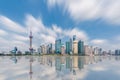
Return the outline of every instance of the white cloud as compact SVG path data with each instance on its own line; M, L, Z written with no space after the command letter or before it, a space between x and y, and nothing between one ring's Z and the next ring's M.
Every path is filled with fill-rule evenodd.
M7 29L8 30L13 31L18 33L19 31L19 33L24 32L25 32L25 31L24 27L17 23L4 16L0 15L0 25L5 26L3 28Z
M44 43L45 41L45 43L49 42L50 43L54 43L56 38L58 38L56 37L62 38L66 36L72 37L73 35L77 35L78 37L79 38L84 40L88 40L86 39L88 38L85 32L81 30L75 28L67 30L68 29L63 29L55 24L53 24L51 28L49 28L43 24L42 20L41 19L37 19L35 18L31 15L27 15L26 26L29 27L31 26L32 32L33 30L34 37L40 39L38 40Z
M104 39L95 39L90 42L93 44L97 44L102 45L106 43L108 41Z
M78 21L85 20L90 20L99 19L99 18L106 21L107 22L118 24L120 24L120 4L119 6L120 0L47 0L47 3L49 7L53 7L57 5L58 6L63 8L63 12L64 11L68 12L71 18L78 22Z
M7 32L1 29L0 30L0 36L4 36L8 34Z
M96 71L103 71L108 70L103 66L95 66L91 68L91 70Z
M73 35L76 35L77 38L82 40L87 41L88 39L88 38L87 34L83 31L76 28L74 28L70 30L65 30L64 33L65 35L71 37L72 39Z
M109 49L113 50L116 48L112 46L116 45L110 42L112 41L105 39L94 39L92 40L88 43L91 43L89 44L95 47L98 47L103 49L104 50L111 50Z
M28 36L16 35L17 34L13 35L13 38L20 41L28 41L29 40Z
M119 42L119 37L117 36L118 37L114 37L111 39L94 39L89 42L90 44L91 45L102 48L104 50L114 50L119 48L120 46L120 44L118 44Z
M56 26L58 25L53 25L52 27L54 32L55 30L56 33L60 33L61 34L62 33L62 29L59 27Z
M14 22L14 21L10 19L5 16L0 15L0 25L2 25L0 32L2 36L3 35L4 35L0 40L2 43L0 46L1 50L2 48L6 48L10 50L16 46L21 50L28 50L29 48L29 36L30 28L31 28L33 35L33 46L35 49L40 46L40 44L52 43L54 44L56 39L58 38L62 38L61 39L67 36L70 37L74 36L72 35L78 35L76 36L80 39L87 40L88 38L88 37L85 32L76 28L70 29L64 29L60 27L55 24L51 25L53 26L48 27L44 25L40 17L36 18L29 14L27 14L25 18L25 22L24 23L26 24L22 25L21 24ZM6 35L4 34L9 33Z
M7 19L8 20L3 20L3 22L2 24L0 19L0 25L2 25L1 29L0 30L0 42L1 42L0 46L0 50L5 50L5 48L8 50L10 50L16 46L21 50L29 50L29 34L30 26L33 33L33 46L35 49L41 45L42 44L52 43L54 44L56 39L59 38L64 39L66 37L71 37L72 39L73 35L76 35L78 39L84 40L86 44L86 42L87 42L91 44L89 45L97 46L102 48L106 50L111 49L115 49L119 48L120 45L118 44L120 39L119 40L119 36L115 37L112 41L105 39L94 39L89 42L88 42L89 38L86 32L77 28L69 29L64 29L59 26L55 25L57 24L53 24L53 25L48 27L44 25L42 21L39 17L37 18L36 18L31 15L27 14L25 19L25 23L24 26L13 21L10 19L4 16L2 17ZM18 25L20 25L22 26L11 26L11 22ZM17 27L19 32L15 31L17 30ZM19 31L22 30L24 31ZM6 26L7 24L7 28Z

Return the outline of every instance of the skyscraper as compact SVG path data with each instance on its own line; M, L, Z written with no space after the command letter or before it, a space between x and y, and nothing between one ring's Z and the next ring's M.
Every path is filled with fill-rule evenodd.
M73 35L73 41L77 40L76 39L76 35Z
M52 47L53 47L51 42L49 45L49 52L52 53Z
M84 45L84 54L87 55L92 55L93 54L93 50L92 46Z
M120 55L120 50L118 49L116 50L115 51L115 55Z
M70 42L68 40L66 43L66 54L70 54Z
M65 54L65 46L63 45L61 45L61 54Z
M76 55L78 54L78 41L76 40L74 41L73 42L73 54Z
M99 49L100 48L96 47L94 49L94 55L98 55L98 51Z
M61 39L59 39L55 41L55 53L60 54L61 52Z
M51 53L50 52L50 47L48 43L47 48L47 54Z
M73 43L71 37L70 39L70 54L72 54L73 48Z
M47 52L47 47L45 45L41 45L40 47L41 51L41 54L46 54Z
M53 53L52 52L52 43L51 43L47 45L47 54Z
M78 43L78 54L81 55L85 55L84 52L84 42L80 40Z
M41 54L41 51L40 46L37 50L38 54Z

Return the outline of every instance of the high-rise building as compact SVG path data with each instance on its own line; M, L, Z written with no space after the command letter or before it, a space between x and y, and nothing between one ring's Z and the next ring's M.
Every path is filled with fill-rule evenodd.
M98 55L98 51L99 49L100 48L96 47L94 49L94 55Z
M90 51L90 47L87 45L85 45L84 48L84 53L87 55L89 55Z
M52 52L52 43L51 43L47 45L47 54L53 53Z
M76 35L73 35L73 41L77 40L76 39Z
M61 39L59 39L55 41L55 53L60 54L61 52Z
M40 46L37 50L38 54L41 54L41 51Z
M53 47L51 42L49 45L49 52L52 53L52 49Z
M80 40L78 43L78 55L85 55L84 50L84 42Z
M78 54L78 41L76 40L74 41L73 42L73 54L76 55Z
M47 54L51 53L50 52L50 48L48 47L50 47L48 43L47 48Z
M73 48L73 43L71 37L70 39L70 54L72 54Z
M68 40L66 43L66 54L70 54L70 42Z
M102 55L102 48L99 48L98 50L98 54L101 55ZM111 54L111 51L110 52Z
M40 47L41 51L41 54L46 54L47 52L47 47L45 45L41 45Z
M93 50L92 46L85 45L84 47L84 51L85 55L92 55L93 54Z
M116 50L115 51L115 55L120 55L120 50L118 49Z
M61 45L61 54L65 54L65 46L63 45Z

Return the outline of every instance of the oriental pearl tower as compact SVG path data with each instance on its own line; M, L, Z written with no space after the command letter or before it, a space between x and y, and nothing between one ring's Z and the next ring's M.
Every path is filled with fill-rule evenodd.
M30 46L29 51L30 49L30 54L34 53L33 52L32 44L32 40L33 36L32 35L32 31L30 29L30 37L29 35L30 42ZM29 60L30 64L30 70L29 74L30 76L30 80L32 80L32 73L33 75L32 67L33 59L31 55L30 57L30 62Z
M33 53L32 42L32 37L33 39L32 32L31 30L30 33L30 37L29 35L30 43L30 48L29 48L31 55Z

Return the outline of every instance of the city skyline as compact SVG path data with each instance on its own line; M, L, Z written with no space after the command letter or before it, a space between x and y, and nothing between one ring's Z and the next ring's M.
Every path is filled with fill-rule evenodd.
M6 0L1 0L0 3L0 43L1 41L0 47L0 51L3 50L9 50L13 49L16 45L19 49L25 51L25 50L29 50L29 37L30 27L31 27L33 34L34 38L33 39L33 48L37 48L42 44L47 43L51 43L55 44L55 40L60 39L61 39L66 42L67 41L75 35L76 35L79 40L83 40L86 44L102 48L102 49L109 50L109 49L114 50L119 48L120 44L118 44L120 40L120 31L119 33L120 25L120 14L119 10L120 6L119 4L119 0L115 1L109 0L104 1L104 0L100 1L90 0L92 1L87 0L81 1L83 0L78 0L76 1L72 0L68 1L60 0L47 0L43 1L35 0L25 0L27 1L21 0L22 1L11 0L11 3Z

